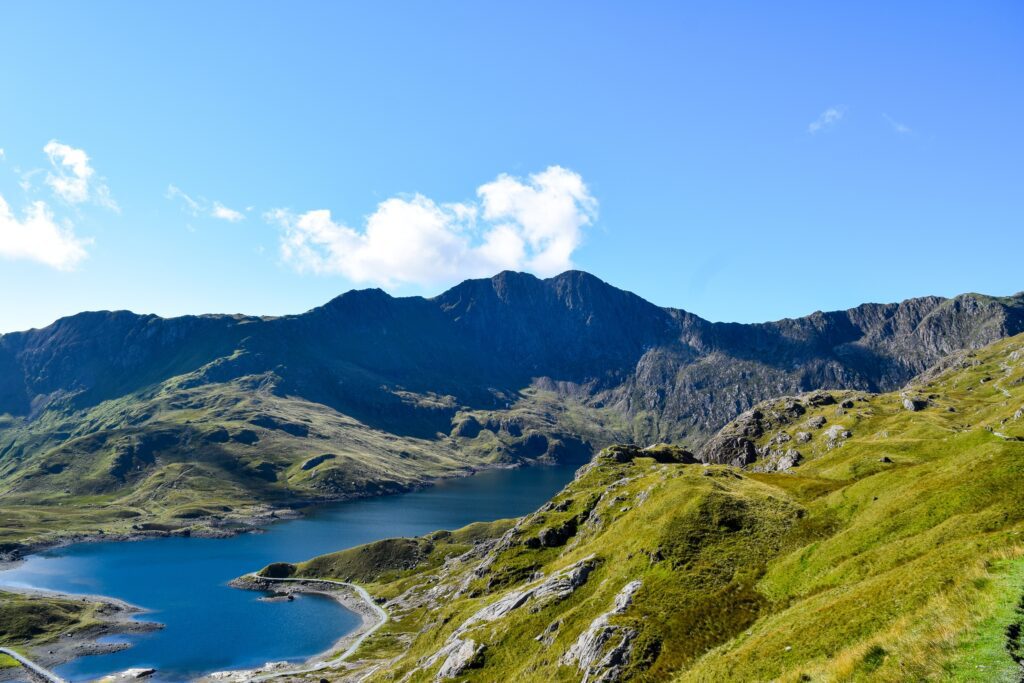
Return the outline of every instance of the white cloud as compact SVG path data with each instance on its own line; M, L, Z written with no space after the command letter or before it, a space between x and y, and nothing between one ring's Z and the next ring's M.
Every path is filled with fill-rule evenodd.
M845 111L845 107L837 107L828 108L814 121L808 125L808 132L813 135L827 128L835 125L843 118Z
M5 199L0 195L0 258L35 261L60 270L71 270L87 256L86 248L92 240L77 238L69 222L62 226L58 225L46 202L34 201L25 212L23 220L15 216Z
M1 161L6 159L6 155L5 150L4 148L0 148L0 161Z
M895 120L887 114L883 114L883 116L895 132L901 135L913 134L913 131L910 127Z
M232 222L238 222L244 219L246 217L240 212L225 206L219 202L214 202L211 214L213 217Z
M48 156L55 172L47 173L46 182L58 197L71 204L79 204L90 200L113 211L119 211L119 207L110 195L110 190L102 179L95 177L95 170L89 165L89 158L84 150L69 146L52 139L43 149Z
M505 269L527 269L545 277L572 268L572 255L582 241L583 229L596 219L598 204L578 173L555 165L525 179L504 175L477 188L477 201L444 205L420 194L408 198L394 197L381 202L360 231L334 221L329 210L315 210L296 215L282 208L267 213L267 219L280 224L282 231L280 247L283 260L301 272L342 275L354 282L394 287L403 284L436 285L470 277L486 276Z
M211 203L203 197L194 198L171 183L165 194L168 199L181 201L189 212L194 216L206 215L231 222L238 222L245 219L244 214L228 207L217 201Z

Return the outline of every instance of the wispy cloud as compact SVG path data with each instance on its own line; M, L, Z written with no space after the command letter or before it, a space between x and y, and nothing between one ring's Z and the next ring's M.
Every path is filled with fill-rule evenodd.
M45 202L36 200L26 209L22 218L16 216L5 199L0 195L0 256L7 259L36 261L59 270L71 270L88 255L86 249L93 240L76 237L70 221L60 225Z
M813 135L818 133L837 124L843 118L846 108L841 106L834 106L827 109L819 115L819 117L808 125L808 132Z
M433 285L488 275L504 269L530 270L546 277L571 268L573 254L582 242L583 229L596 219L598 204L579 174L556 165L522 179L505 174L477 188L475 201L443 204L417 193L411 197L393 197L381 202L359 230L334 221L329 210L315 210L297 214L280 208L267 213L266 218L282 227L280 247L283 260L301 272L342 275L354 282L394 287L404 284Z
M90 201L119 213L119 206L112 198L109 188L103 179L98 177L89 162L89 158L86 151L52 140L42 148L49 158L53 171L47 174L46 182L52 189L55 195L69 204L79 204Z
M230 222L238 222L246 218L243 213L225 206L219 201L212 202L201 196L193 197L183 191L175 185L170 184L164 196L171 200L179 200L190 214L197 217L205 215Z
M241 212L227 207L219 202L214 202L211 214L213 217L231 222L238 222L244 219L245 217Z
M895 120L887 114L883 113L882 115L884 118L890 125L895 132L901 135L913 134L913 129L906 125Z

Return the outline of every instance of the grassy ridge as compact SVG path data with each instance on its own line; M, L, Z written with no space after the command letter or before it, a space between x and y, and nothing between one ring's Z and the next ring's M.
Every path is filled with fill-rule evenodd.
M452 661L445 647L471 641L459 680L577 681L588 668L591 679L708 681L955 680L1018 680L1024 562L1024 336L958 357L950 368L901 393L875 395L832 391L835 402L824 406L801 398L799 415L751 438L763 455L779 443L798 448L802 463L785 473L666 462L636 451L607 451L549 503L505 531L505 524L477 534L469 543L452 543L432 537L353 549L288 569L296 575L334 576L362 581L396 617L363 645L360 657L390 662L370 679L428 681ZM594 565L581 584L559 598L538 597L545 582L581 564ZM582 664L570 654L595 629L609 637L590 641L599 656ZM616 599L637 579L641 584L625 607L616 609ZM793 408L782 400L761 406L765 413ZM522 600L493 620L484 612Z

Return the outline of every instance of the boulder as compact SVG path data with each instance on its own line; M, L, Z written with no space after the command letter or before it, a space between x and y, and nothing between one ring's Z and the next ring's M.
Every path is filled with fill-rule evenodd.
M742 467L753 463L757 457L756 447L750 439L742 436L726 436L720 433L707 442L700 452L700 458L704 463L719 464L725 464Z
M927 401L922 399L914 398L905 396L902 401L903 407L909 411L916 412L924 409L927 405Z
M790 448L778 459L776 467L777 471L787 471L799 464L802 459L802 456L800 452L794 449Z

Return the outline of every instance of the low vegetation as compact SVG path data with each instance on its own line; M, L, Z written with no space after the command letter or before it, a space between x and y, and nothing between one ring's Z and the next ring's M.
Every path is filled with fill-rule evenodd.
M614 447L603 452L543 508L523 518L405 540L389 540L274 569L291 576L331 577L363 583L394 617L356 653L362 665L374 681L429 681L444 676L470 681L638 680L645 681L1020 680L1024 651L1024 397L1024 335L952 359L900 393L826 392L759 405L755 427L750 414L722 433L742 435L755 457L743 467L698 464L682 449Z
M6 592L0 592L0 645L18 650L45 643L69 633L75 633L99 624L99 612L105 607L101 604L85 600L68 599L38 594L30 595ZM16 662L8 657L0 656L0 668L17 666Z

